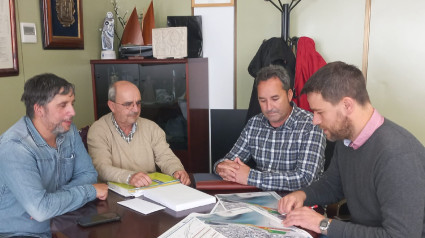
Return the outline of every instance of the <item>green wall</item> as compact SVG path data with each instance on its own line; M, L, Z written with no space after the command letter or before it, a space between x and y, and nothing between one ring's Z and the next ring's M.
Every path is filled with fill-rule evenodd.
M263 41L273 37L281 37L281 13L270 3L263 1L237 1L237 26L236 30L237 34L236 40L237 60L236 70L237 78L237 88L236 92L237 108L241 109L248 108L252 88L254 79L248 72L248 66Z
M425 41L425 32L421 24L424 19L421 14L425 9L425 3L421 0L414 0L401 11L397 11L397 4L390 5L390 10L398 13L397 17L403 20L403 26L395 27L386 23L391 18L386 15L385 0L373 1L370 36L371 35L368 87L373 103L383 115L405 127L425 144L425 128L423 124L424 110L419 110L425 102L424 97L425 84L421 83L425 77L420 67L413 67L415 62L422 62L422 57L425 53L425 47L419 43ZM81 127L94 122L91 74L89 60L100 58L100 32L106 12L113 10L109 0L83 0L85 50L44 50L41 43L40 0L15 0L20 74L14 77L0 77L0 133L2 133L21 117L25 112L23 104L20 99L25 81L36 74L51 72L63 77L76 85L76 100L75 107L77 114L75 118L76 126ZM365 1L342 0L337 2L333 0L301 1L291 13L290 36L307 36L314 39L318 51L328 62L341 60L361 67L363 43ZM263 40L280 36L281 18L280 12L268 2L253 0L236 0L236 67L236 105L238 109L247 109L252 88L253 79L247 72L248 65L260 46ZM191 0L154 0L154 8L156 27L166 27L166 15L191 15ZM37 29L37 44L20 44L19 22L35 22ZM151 0L118 0L121 14L128 10L127 18L135 6L139 14L145 12ZM390 94L383 88L388 88L397 94ZM388 67L389 62L395 63L398 67ZM399 24L399 20L394 19L394 25ZM118 32L122 32L122 28L118 25ZM415 46L414 50L405 48ZM410 59L405 63L401 62L405 59ZM382 29L390 28L383 33ZM410 85L407 89L403 84ZM286 4L291 1L281 1ZM408 103L413 100L416 104ZM412 99L413 94L416 99Z
M68 80L76 86L76 102L75 104L76 114L74 121L78 128L90 124L94 121L92 86L90 63L90 59L99 59L101 49L99 28L101 28L107 11L113 11L112 6L109 0L82 0L83 11L84 35L84 50L44 50L42 44L42 35L40 11L40 0L15 0L18 43L19 67L19 75L11 77L0 77L0 111L2 112L0 118L0 134L6 130L25 114L25 109L23 103L19 100L22 94L25 81L35 75L48 72L56 74ZM156 27L166 27L166 15L191 15L191 0L185 0L171 1L165 0L155 0L154 4ZM22 22L36 23L37 39L37 44L24 44L20 42L20 34L19 23ZM120 7L123 9L129 8L128 17L135 6L139 12L146 11L150 1L146 0L119 0Z

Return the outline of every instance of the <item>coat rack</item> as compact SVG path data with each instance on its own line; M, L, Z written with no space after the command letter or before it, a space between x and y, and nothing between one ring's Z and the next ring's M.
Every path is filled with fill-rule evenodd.
M274 6L282 13L281 16L281 38L286 42L288 42L289 34L289 29L290 13L292 10L301 0L292 0L290 4L282 4L281 0L278 0L279 4L278 6L274 1L275 0L264 0L268 2L269 2Z

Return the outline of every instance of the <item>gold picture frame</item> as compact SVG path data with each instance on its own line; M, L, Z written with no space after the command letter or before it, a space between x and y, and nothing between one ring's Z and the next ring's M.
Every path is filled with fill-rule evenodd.
M4 1L4 0L0 4L0 38L2 42L0 46L0 77L9 76L15 76L19 74L18 59L17 37L16 32L15 7L15 0Z
M230 6L234 6L234 0L192 0L192 7L213 7Z

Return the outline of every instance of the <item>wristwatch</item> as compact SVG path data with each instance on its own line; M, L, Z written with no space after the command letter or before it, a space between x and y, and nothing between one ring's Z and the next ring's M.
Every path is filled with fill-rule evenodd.
M322 234L327 234L327 230L331 222L331 220L327 218L325 218L322 220L321 221L319 225L320 230Z
M129 174L126 180L126 184L129 185L130 185L130 180L133 174Z

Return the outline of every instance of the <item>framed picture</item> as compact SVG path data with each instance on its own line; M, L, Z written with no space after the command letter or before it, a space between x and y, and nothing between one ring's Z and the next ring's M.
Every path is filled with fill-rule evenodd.
M19 73L18 61L17 46L16 23L15 18L15 0L2 0L0 3L0 76L11 76L18 75Z
M84 49L83 23L82 0L41 0L41 11L43 30L43 45L44 49Z
M234 4L234 0L192 0L192 7L211 7L228 6L233 6Z

